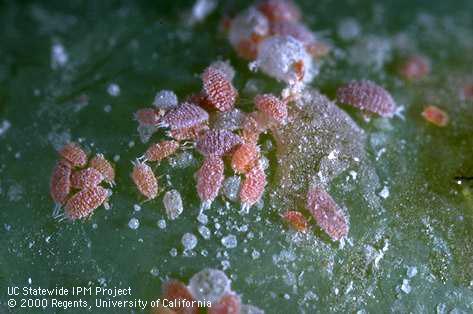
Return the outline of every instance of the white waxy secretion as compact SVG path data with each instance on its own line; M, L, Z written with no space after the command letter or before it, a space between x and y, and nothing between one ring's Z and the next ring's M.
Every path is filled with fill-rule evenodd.
M171 190L167 192L166 192L163 198L163 202L166 212L168 218L172 220L176 219L183 211L183 205L181 196L178 190Z

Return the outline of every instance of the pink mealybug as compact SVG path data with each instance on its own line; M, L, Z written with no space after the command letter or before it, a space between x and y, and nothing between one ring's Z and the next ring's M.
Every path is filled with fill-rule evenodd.
M162 120L163 126L170 127L172 130L184 128L187 128L203 123L208 120L209 116L207 112L199 106L189 103L184 103L178 107L167 112L164 116Z
M260 155L260 151L258 147L255 143L250 142L248 143L244 143L239 146L232 155L231 164L233 170L237 173L243 174L248 172L258 162Z
M301 18L301 14L300 10L295 3L290 0L266 0L258 4L258 8L271 22L284 21L299 21Z
M167 131L167 135L177 141L191 140L195 140L200 136L206 131L210 128L205 124L198 124L196 125L188 128L184 128L172 130L168 132Z
M71 186L77 189L90 188L98 185L104 180L104 176L95 168L90 167L85 169L74 171L71 176Z
M173 140L166 140L161 142L153 144L146 151L144 156L147 161L155 162L159 162L164 159L165 159L175 153L179 147L179 143Z
M306 219L300 212L296 211L288 211L281 215L282 219L286 221L296 230L300 232L306 232L308 228L308 222Z
M108 184L112 186L115 185L115 171L112 164L101 154L97 154L97 155L93 157L90 161L90 167L97 169L104 177L104 179Z
M252 143L257 143L258 140L261 133L265 131L267 127L267 123L265 119L260 112L254 112L249 114L248 114L243 122L242 129L242 137L244 141Z
M259 201L263 194L266 184L266 175L260 161L257 164L246 174L241 187L239 195L242 205L242 212L248 213L250 208L257 202Z
M70 162L73 167L82 167L86 165L87 161L87 155L85 152L78 144L72 142L67 144L59 151L59 155L65 159Z
M287 105L281 100L275 96L271 94L264 94L262 95L257 95L254 100L256 106L269 120L281 125L286 125L288 117Z
M204 161L201 167L197 173L197 192L202 202L202 209L207 209L218 195L218 193L222 185L224 178L224 162L220 157L216 156L208 156Z
M160 121L160 117L154 108L144 108L136 111L134 114L135 119L138 121L140 125L145 126L157 126Z
M94 187L86 188L81 190L72 196L67 202L65 206L65 215L68 219L73 220L82 219L91 216L94 210L103 204L107 199L109 195L109 190L105 189L99 185Z
M207 313L210 314L240 314L241 310L241 300L239 296L235 294L231 293L227 293L217 302L219 303L214 304L213 303L211 307L209 307Z
M186 285L181 282L177 280L171 280L163 284L163 298L169 301L169 307L172 309L170 314L172 313L177 314L199 314L199 308L194 304L195 300ZM162 308L166 309L166 307L159 305L158 309ZM187 302L192 305L186 306ZM162 313L168 313L167 311Z
M329 194L324 189L317 187L313 187L309 189L307 196L307 208L314 218L322 230L324 230L335 242L348 235L348 224L347 219L340 208Z
M417 80L421 79L429 74L431 69L429 60L425 57L420 55L414 55L409 57L404 61L399 70L401 76L407 80Z
M448 124L449 120L448 114L444 111L435 106L429 105L431 106L428 106L423 110L422 115L424 119L433 124L440 127L444 127Z
M380 116L389 118L393 117L396 112L396 105L390 93L380 86L368 80L364 80L360 81L353 81L337 89L337 99L339 103L347 104L368 112L379 114Z
M54 168L51 176L50 185L50 192L51 196L55 203L60 205L64 204L69 194L71 187L70 178L72 169L70 163L66 160L61 159L57 163Z
M242 142L241 138L237 135L227 130L218 129L216 130L210 130L206 131L203 135L198 138L196 145L197 150L204 156L208 156L212 155L221 156L231 151L234 147Z
M225 73L218 69L211 66L206 68L203 74L202 73L203 90L209 103L216 109L220 111L229 111L233 109L238 93Z
M131 176L136 186L142 195L143 195L149 200L153 199L157 196L158 192L158 184L157 179L154 174L150 166L142 162L136 161L133 162L134 168Z

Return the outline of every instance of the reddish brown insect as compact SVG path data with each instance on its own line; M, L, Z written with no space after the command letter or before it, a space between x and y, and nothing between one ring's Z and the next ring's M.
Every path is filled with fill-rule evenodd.
M59 151L59 155L65 159L70 162L73 167L82 167L86 165L87 161L87 155L84 151L78 144L72 142L67 144Z
M364 80L362 81L353 81L346 85L341 87L337 91L337 98L338 102L351 105L362 110L378 114L381 116L390 118L396 113L396 105L391 95L382 87L370 81Z
M312 187L307 194L307 208L313 216L320 227L335 241L337 241L348 235L348 224L347 219L339 207L330 195L324 190L318 187Z
M115 183L115 171L111 163L101 154L97 154L97 155L93 157L90 161L90 167L97 169L104 177L104 180L109 184L113 186Z
M195 140L200 136L206 131L210 128L205 124L197 124L197 125L187 128L177 129L167 132L167 135L177 141L190 140Z
M50 182L50 192L51 196L55 203L60 204L64 204L70 191L71 185L70 181L71 171L71 165L68 161L61 159L56 164L53 170Z
M289 0L265 0L258 5L258 9L272 22L283 21L297 21L301 19L301 13L299 8L295 4L295 3Z
M71 178L71 186L76 189L91 188L96 186L100 184L104 180L104 176L95 168L90 167L85 169L76 171L72 173Z
M177 141L171 140L166 140L159 143L152 144L148 149L145 154L146 161L147 160L153 162L159 162L175 153L179 147L179 143Z
M241 187L239 196L242 203L242 211L248 213L250 207L260 200L261 196L263 195L264 189L266 185L266 176L263 168L260 162L259 162L246 174Z
M235 172L243 174L248 172L248 171L255 166L259 159L260 155L260 151L257 145L251 142L247 142L249 143L244 143L239 146L235 151L232 156L231 164L232 168Z
M288 211L281 215L282 219L286 221L296 230L302 232L306 232L308 228L308 222L306 219L300 212L296 211Z
M301 60L300 60L292 64L293 67L298 81L302 81L304 77L305 70L304 69L304 62Z
M132 178L139 191L143 195L149 200L153 199L157 196L158 192L158 183L156 178L151 168L147 164L137 161L132 163L134 166L132 174Z
M285 103L275 96L271 94L265 94L261 95L257 95L254 100L256 106L270 121L274 121L278 124L285 125L287 122L288 116L287 107Z
M196 145L197 150L204 156L208 156L212 155L221 156L231 151L234 147L242 142L241 138L237 135L227 130L221 129L211 130L206 131L203 135L198 138Z
M221 187L224 179L224 162L220 157L216 156L208 156L204 161L201 167L197 173L197 191L200 198L203 204L202 208L204 209L209 207L215 198L216 198Z
M265 131L266 127L265 128L266 123L263 118L261 113L257 112L254 112L247 115L243 123L242 128L242 137L244 141L252 143L257 143L258 140L261 133Z
M189 103L184 103L178 107L167 112L164 116L162 120L163 125L169 127L173 130L177 129L188 128L196 125L201 124L208 120L209 116L207 112L199 106Z
M109 195L109 191L100 186L96 186L94 187L86 188L81 190L71 197L67 202L65 206L65 214L68 219L73 220L82 219L91 216L94 210L103 204L107 199Z
M399 70L401 76L408 80L417 80L421 79L426 76L430 73L430 64L429 60L425 57L420 55L415 55L408 57L405 61L401 66Z
M220 111L229 111L233 109L236 99L237 95L238 95L237 91L233 86L231 82L223 72L211 66L206 68L206 69L202 75L203 87L207 99L214 108Z
M448 124L449 120L448 114L444 111L435 106L430 106L426 107L422 113L422 115L424 119L433 124L440 127L444 127Z
M170 280L163 285L163 298L169 301L168 304L171 305L176 305L172 307L173 313L186 314L199 314L199 309L196 304L195 300L186 286L182 282L175 280ZM189 304L191 306L185 306ZM182 302L187 301L189 302Z
M212 304L212 306L208 308L207 313L210 314L240 314L241 308L241 300L239 296L235 294L227 294L222 297L218 303L214 304Z
M136 120L138 121L140 125L147 126L154 126L158 125L160 121L160 117L154 108L144 108L137 111L136 111L134 115Z

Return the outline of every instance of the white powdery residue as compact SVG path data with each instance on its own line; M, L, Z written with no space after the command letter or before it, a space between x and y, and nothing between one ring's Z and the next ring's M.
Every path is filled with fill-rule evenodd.
M236 236L231 234L222 238L221 241L222 245L226 247L227 248L233 248L237 247L238 242Z
M69 57L64 47L61 43L57 42L52 45L51 50L51 66L53 70L63 67L68 63Z
M360 36L361 32L361 28L359 24L356 19L352 18L344 18L338 25L337 29L337 33L340 38L344 40L351 40L356 38Z
M11 125L11 124L8 120L4 120L4 122L3 120L0 126L0 136L2 136L10 129Z
M404 278L401 286L401 290L405 293L408 294L410 293L412 289L409 283L409 280L405 279Z
M376 160L377 162L386 151L386 148L382 147L384 148L382 148L377 152L376 156Z
M211 233L210 229L205 226L199 226L198 229L199 232L204 239L210 239L211 235Z
M407 272L407 276L410 278L414 277L415 275L416 277L417 271L418 273L417 267L413 266L409 267L408 266Z
M197 238L194 234L190 233L185 233L182 237L181 242L185 250L187 251L191 250L195 248L198 242Z
M327 158L330 160L332 160L336 158L337 158L339 151L335 150L334 150L330 152Z
M119 85L115 83L110 83L107 88L107 92L110 96L115 97L119 96L121 91Z
M384 256L385 252L388 250L389 246L389 241L387 240L385 240L385 243L382 249L382 250L379 251L374 260L374 267L377 268L379 267L379 263Z
M166 227L166 221L163 219L162 219L157 222L157 226L161 229L165 229Z
M128 223L129 228L135 230L139 228L140 224L139 220L136 218L131 218L129 222Z
M384 199L386 199L390 196L390 192L388 187L386 186L385 185L381 191L380 191L378 195Z
M352 170L350 171L349 172L349 173L354 181L356 181L357 177L358 174L356 174L358 173Z
M141 206L138 204L134 204L133 209L134 207L134 211L141 211Z
M166 192L163 198L163 202L166 212L168 218L172 220L176 219L183 211L183 204L181 196L178 190L171 190Z
M203 213L199 213L199 216L198 214L197 219L201 224L206 225L208 222L208 216Z
M191 25L202 21L216 8L217 2L214 0L197 0L194 4L192 8L191 15L191 17L189 21Z

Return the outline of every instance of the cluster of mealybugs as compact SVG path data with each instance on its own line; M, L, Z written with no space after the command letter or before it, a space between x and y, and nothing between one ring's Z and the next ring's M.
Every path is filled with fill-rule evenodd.
M234 112L238 96L238 92L232 82L235 72L228 62L216 61L203 71L201 78L203 86L201 92L187 97L184 101L180 102L172 91L160 91L155 98L154 108L139 109L134 115L139 124L138 131L146 127L154 132L161 128L167 129L166 134L168 139L152 144L143 155L134 162L132 177L139 191L148 199L154 199L158 193L158 183L156 177L148 163L164 160L180 149L192 147L205 158L196 175L196 190L202 204L201 209L207 209L218 196L225 178L225 164L227 159L236 174L244 176L239 194L243 212L247 212L256 203L261 199L266 185L266 175L263 168L258 142L260 134L270 128L286 124L288 120L286 102L271 94L257 95L254 100L256 111L249 113L236 112L242 117L241 125L233 128L212 127L209 122L209 118L218 114Z
M176 313L182 313L195 314L200 313L201 309L197 305L206 306L206 313L213 314L234 314L245 313L264 314L264 311L254 306L242 303L241 297L236 292L231 289L231 280L227 277L225 273L216 269L206 268L191 277L187 286L181 281L171 279L163 284L161 298L166 299L169 305L166 307L153 307L151 312L155 314Z
M62 147L59 151L60 158L53 170L50 183L50 193L57 206L54 214L55 218L63 216L71 221L89 217L93 214L94 210L103 204L107 206L106 202L111 194L111 190L100 185L104 182L113 187L115 183L115 172L111 163L101 154L97 154L89 160L87 154L78 144L71 142ZM64 214L59 214L59 209L64 206Z

